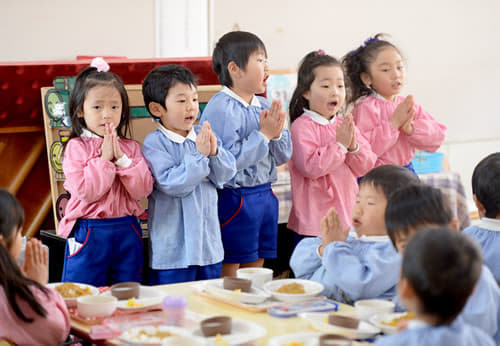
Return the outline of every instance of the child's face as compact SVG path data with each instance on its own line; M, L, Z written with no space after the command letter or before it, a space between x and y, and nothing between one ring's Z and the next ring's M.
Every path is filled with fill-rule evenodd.
M308 100L310 110L314 111L327 119L331 119L336 114L343 104L345 99L345 89L343 72L339 66L324 65L316 67L313 72L315 77L308 91L303 94L303 97Z
M267 80L269 76L268 69L267 57L264 51L259 49L259 50L253 52L249 57L247 64L244 69L241 69L241 75L235 82L239 83L239 88L245 92L251 94L258 94L266 92Z
M386 197L381 188L377 187L370 183L361 183L358 195L352 213L352 221L353 227L359 236L364 235L368 236L373 235L387 235L384 216L387 203Z
M105 124L109 123L116 127L119 125L121 119L122 109L122 100L119 92L115 87L109 86L96 86L89 90L86 95L83 107L83 113L78 116L84 118L87 129L102 137L105 135Z
M163 125L166 128L182 136L186 137L191 130L198 114L199 110L198 94L195 86L178 82L168 90L168 93L165 99L165 105L166 109L162 107L160 119Z
M395 96L401 92L405 82L405 69L403 60L397 50L392 47L387 47L379 52L375 60L369 65L369 73L364 76L367 79L363 81L372 87L375 91L388 100L393 101Z
M7 248L10 254L14 259L18 258L21 252L22 248L22 228L18 228L16 227L13 232L11 236L10 247ZM4 239L0 239L4 246L8 245L2 240Z

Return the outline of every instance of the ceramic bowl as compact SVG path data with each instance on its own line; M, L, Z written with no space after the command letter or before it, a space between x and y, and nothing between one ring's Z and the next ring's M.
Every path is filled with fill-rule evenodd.
M213 317L203 320L200 324L202 333L205 337L209 337L214 336L218 334L222 335L231 333L232 325L232 321L231 317L227 316L217 316Z
M77 298L77 303L78 313L83 317L106 317L112 315L116 309L118 298L111 296L84 296Z
M336 314L332 314L328 316L328 323L338 326L346 328L355 329L357 329L359 325L359 319L354 317L343 315Z
M252 287L262 288L263 285L273 279L273 271L272 269L257 267L249 267L245 268L241 268L237 270L237 277L240 278L248 279L252 281Z
M111 286L110 291L111 289L111 294L119 300L127 300L131 298L137 298L139 297L140 289L140 284L136 282L123 282Z
M365 320L367 320L375 314L386 313L390 313L394 311L395 305L392 301L383 300L379 299L368 299L366 300L360 300L356 301L354 305L358 318Z
M235 277L225 277L223 280L223 288L227 290L234 290L239 289L243 292L250 292L251 284L252 286L252 281L248 279L239 278Z

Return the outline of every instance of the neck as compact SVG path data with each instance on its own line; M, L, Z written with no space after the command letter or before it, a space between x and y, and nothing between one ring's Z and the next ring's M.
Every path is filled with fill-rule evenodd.
M438 321L438 318L432 315L421 313L415 313L415 319L426 323L430 325L437 325Z
M248 91L234 83L233 82L233 86L230 87L230 91L231 90L236 94L242 98L243 100L249 104L250 104L254 96L254 93Z

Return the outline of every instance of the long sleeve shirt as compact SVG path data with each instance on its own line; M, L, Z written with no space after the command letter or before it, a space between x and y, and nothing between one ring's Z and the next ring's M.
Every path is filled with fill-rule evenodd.
M22 321L15 313L7 300L3 287L0 287L0 339L5 339L19 346L28 345L45 345L50 346L59 344L65 341L70 331L70 316L63 298L55 289L48 288L49 293L48 297L40 290L34 287L30 287L31 290L38 302L44 307L47 312L46 318L35 313L31 308L28 303L18 298L17 302L24 315L35 320L31 323Z
M170 269L185 268L191 265L208 265L222 261L224 254L220 232L217 207L217 194L216 187L222 188L223 184L230 180L236 172L235 158L223 148L218 139L218 153L214 156L206 157L196 150L196 133L200 131L201 126L195 126L185 138L159 125L159 129L149 134L144 141L143 152L155 179L154 189L149 198L148 209L148 226L152 247L151 265L153 269Z
M233 178L223 185L227 188L252 187L276 181L277 177L276 166L286 163L290 159L292 152L292 145L289 131L284 128L279 139L268 140L260 131L260 113L265 109L270 109L270 104L265 98L254 96L250 105L226 86L222 91L213 96L202 113L201 122L208 121L217 137L221 139L223 147L235 156L237 172Z
M360 100L355 106L352 112L357 127L370 144L373 151L378 156L375 167L386 164L403 165L407 165L413 158L417 149L433 152L437 151L445 139L446 127L437 121L419 105L415 105L416 111L413 122L414 132L409 136L400 130L393 127L390 121L396 108L405 98L398 96L394 102L389 101L377 95L370 95Z
M356 238L349 235L345 242L336 241L325 246L322 258L318 253L318 248L321 243L321 237L306 238L299 242L292 255L290 265L297 278L313 280L322 283L326 289L322 293L332 299L350 304L357 300L374 298L385 299L392 299L396 293L396 285L399 280L399 270L401 263L401 255L396 252L388 236L364 236Z
M122 167L111 161L101 158L103 138L95 136L83 136L72 139L68 142L64 152L63 167L65 177L64 188L72 195L66 206L64 218L59 223L58 234L67 238L78 218L95 219L116 218L126 216L139 216L144 212L144 208L139 204L139 200L147 196L151 193L153 185L153 178L149 170L138 143L132 140L118 139L122 151L130 161L128 167Z
M320 221L330 208L334 207L341 220L343 228L351 227L351 214L358 191L357 177L365 175L374 165L376 160L376 155L372 152L369 144L356 128L355 133L359 149L349 153L343 145L337 143L336 132L343 120L337 117L329 121L320 115L309 110L305 110L305 113L293 122L290 130L293 144L293 153L288 165L291 179L292 207L289 219L288 228L300 234L310 236L318 236L320 232Z

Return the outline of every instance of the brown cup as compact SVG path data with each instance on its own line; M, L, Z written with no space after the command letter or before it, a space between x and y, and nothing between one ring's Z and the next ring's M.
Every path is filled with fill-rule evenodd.
M234 290L239 289L243 292L250 292L252 281L248 279L239 278L235 277L225 277L223 280L223 288L229 290Z
M132 298L138 298L139 296L140 288L140 284L136 282L123 282L111 286L111 294L120 300L126 300Z
M319 341L319 346L347 346L352 345L352 341L344 336L335 334L325 334L320 336Z
M227 316L217 316L213 317L203 320L200 324L203 335L207 337L214 336L218 334L222 335L231 333L232 323L231 317Z
M355 329L357 329L359 325L359 319L353 317L342 315L334 314L332 314L328 316L328 323L334 325L346 328Z

